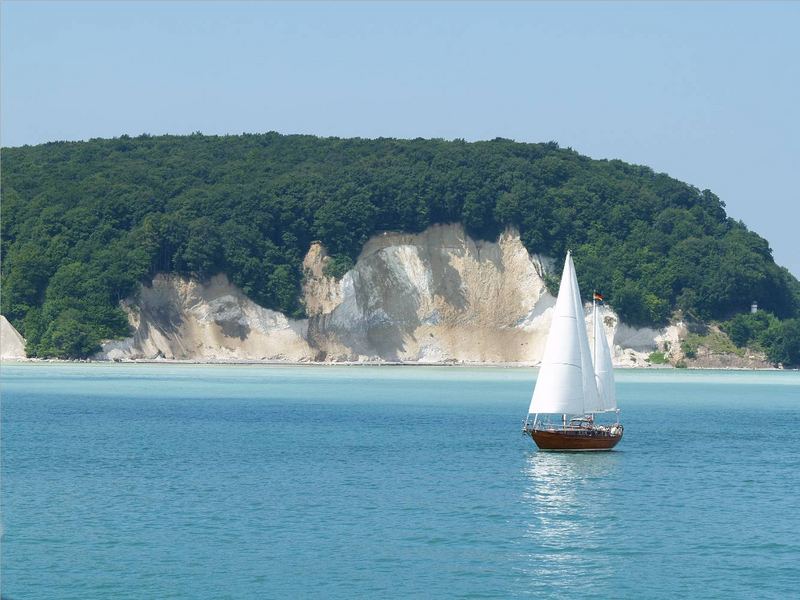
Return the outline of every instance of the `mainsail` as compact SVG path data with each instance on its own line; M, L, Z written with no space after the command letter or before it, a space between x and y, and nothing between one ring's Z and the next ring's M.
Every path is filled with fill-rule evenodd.
M602 321L600 317L597 305L595 303L594 310L594 345L594 373L601 402L602 410L607 411L613 411L617 409L616 400L614 379L612 361Z
M598 394L588 341L582 304L573 262L568 251L549 334L528 413L577 414L603 411Z

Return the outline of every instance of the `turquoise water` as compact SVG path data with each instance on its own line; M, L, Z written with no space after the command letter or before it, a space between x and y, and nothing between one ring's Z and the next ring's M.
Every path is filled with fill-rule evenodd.
M616 375L626 437L612 454L540 454L520 432L535 373L524 369L23 364L2 366L2 594L8 599L179 598L611 598L796 598L800 584L800 427L800 372L623 371Z

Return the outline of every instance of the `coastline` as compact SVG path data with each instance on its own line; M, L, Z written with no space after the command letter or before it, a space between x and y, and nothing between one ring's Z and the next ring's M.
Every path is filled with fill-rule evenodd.
M348 361L334 362L330 361L320 362L310 361L225 359L213 360L169 359L96 360L88 359L57 359L23 358L7 359L0 359L0 365L27 364L85 364L108 365L201 365L228 366L273 366L296 367L439 367L466 368L519 369L539 368L539 363L502 362L417 362L385 361ZM770 371L783 372L800 371L800 368L766 367L692 367L678 368L671 365L652 365L648 366L626 365L615 365L613 369L624 371L735 371L751 372L756 371Z

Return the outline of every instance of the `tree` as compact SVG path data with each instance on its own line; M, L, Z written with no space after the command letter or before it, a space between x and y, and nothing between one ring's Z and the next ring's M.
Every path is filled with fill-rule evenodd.
M782 364L788 367L800 366L800 319L790 319L782 322L778 321L773 322L760 338L766 349L769 360L775 364Z
M59 314L50 324L45 331L35 351L37 356L53 356L64 359L85 357L100 351L100 340L96 330L91 323L86 322L79 311L75 309L67 309Z
M317 212L315 216L317 234L333 254L342 254L355 258L373 230L376 211L367 194L351 185L343 187L331 200L326 202Z

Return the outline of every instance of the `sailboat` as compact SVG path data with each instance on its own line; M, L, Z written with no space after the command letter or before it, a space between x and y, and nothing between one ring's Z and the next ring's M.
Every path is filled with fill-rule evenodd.
M571 255L568 250L549 334L539 373L523 429L541 450L560 451L599 451L610 450L622 439L623 431L616 403L614 379L610 353L597 308L597 294L593 302L593 354L590 349L579 288ZM616 422L608 424L595 423L595 415L616 412Z

